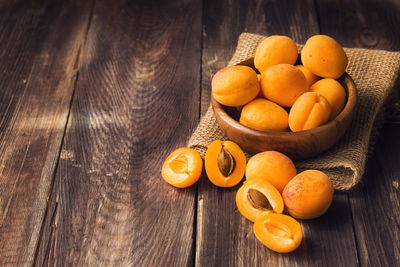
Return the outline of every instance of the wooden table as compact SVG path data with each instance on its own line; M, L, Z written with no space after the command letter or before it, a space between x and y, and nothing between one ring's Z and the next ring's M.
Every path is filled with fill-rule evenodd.
M400 1L361 1L357 0L323 1L206 1L177 0L173 1L76 1L47 0L37 1L5 0L0 2L0 266L41 265L80 266L305 266L400 266L400 124L395 121L384 124L371 155L361 184L351 191L335 193L334 201L327 214L315 220L301 222L305 237L299 249L289 254L276 254L257 241L252 231L252 224L238 213L233 199L237 188L223 189L213 186L204 174L196 185L187 189L175 189L161 179L160 170L163 161L172 150L185 144L209 104L211 76L219 69L226 65L233 53L239 34L244 31L262 34L286 34L303 44L311 35L322 33L332 36L345 46L400 50Z

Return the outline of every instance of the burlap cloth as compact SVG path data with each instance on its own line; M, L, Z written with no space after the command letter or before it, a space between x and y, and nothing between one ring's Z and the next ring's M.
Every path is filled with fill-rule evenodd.
M394 87L399 73L400 61L400 52L391 52L380 50L376 50L352 48L344 48L349 60L349 64L346 70L353 79L356 85L358 98L355 115L351 125L342 139L335 145L327 151L311 159L294 163L299 170L308 169L317 169L326 173L332 181L335 189L344 190L350 189L360 181L363 174L368 152L377 127L383 119L380 111L383 104ZM188 146L195 149L203 158L209 144L215 140L227 140L217 123L212 110L210 106L189 140ZM244 33L240 35L236 50L228 65L233 65L254 56L257 46L266 36ZM303 47L299 44L299 50Z

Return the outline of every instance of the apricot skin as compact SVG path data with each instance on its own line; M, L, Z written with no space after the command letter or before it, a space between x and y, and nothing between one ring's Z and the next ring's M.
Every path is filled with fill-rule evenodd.
M300 70L301 70L305 77L307 81L308 87L309 87L313 84L319 80L319 77L316 75L312 73L312 72L302 65L296 65L296 67Z
M299 69L292 65L286 64L279 64L271 67L262 73L261 80L261 88L265 97L270 100L284 107L291 107L297 98L304 93L308 91L307 81L303 73Z
M262 73L271 66L279 64L289 64L293 65L298 57L298 52L297 47L294 41L290 38L286 36L272 35L261 42L257 48L255 53L254 62L255 67Z
M306 170L295 176L286 186L283 191L282 196L286 207L290 215L299 219L311 219L316 218L325 213L331 204L333 197L334 189L331 181L327 175L320 171L316 170Z
M297 173L294 163L285 155L279 152L275 151L266 151L257 154L250 158L247 164L246 169L246 180L250 181L259 180L265 180L269 182L281 193L286 185Z
M331 78L336 79L343 75L348 63L348 58L341 45L337 41L330 37L325 35L314 35L307 40L301 52L301 58L303 65L313 73L318 76L326 78Z
M198 152L192 149L183 147L185 148L179 148L172 152L166 159L163 164L161 173L164 180L170 184L176 187L180 188L184 188L190 186L196 182L200 177L202 169L202 160Z
M248 103L252 100L258 95L260 90L260 86L257 74L252 68L245 66L229 66L220 70L213 76L212 81L212 93L216 101L224 105L229 106L240 106L244 105Z
M250 128L255 129L261 131L288 131L288 112L278 105L268 100L264 99L256 99L251 102L245 105L242 109L240 119L240 123Z
M310 89L311 92L317 92L324 96L327 100L332 108L331 113L330 119L335 118L341 111L345 104L346 100L346 92L342 85L337 81L333 79L327 78L326 79L322 79L312 85Z
M311 129L319 126L323 124L329 120L331 112L331 108L328 102L321 94L314 92L307 92L298 98L292 107L289 113L289 125L290 129L294 132Z
M300 223L291 217L283 214L275 214L271 213L263 216L255 222L253 226L253 230L257 238L266 246L270 249L277 252L282 253L287 253L292 251L299 247L302 240L303 234Z
M259 218L264 215L273 212L282 213L284 208L283 200L280 193L273 185L263 179L258 181L245 181L242 186L237 192L236 197L236 204L240 213L246 218L251 221L255 222ZM256 190L265 196L269 203L270 203L271 209L266 209L255 206L250 202L248 195L250 190Z
M239 183L242 179L244 175L247 161L246 157L240 147L235 143L231 141L224 141L216 140L210 144L206 152L205 159L205 169L208 177L211 182L215 185L221 187L232 187ZM221 150L222 146L231 154L235 161L235 167L230 175L226 177L222 174L218 166L218 156Z

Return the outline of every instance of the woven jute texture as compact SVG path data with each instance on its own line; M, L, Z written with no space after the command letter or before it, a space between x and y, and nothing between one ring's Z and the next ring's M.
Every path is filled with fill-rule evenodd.
M377 125L381 124L383 117L379 111L393 88L398 77L400 65L400 52L391 52L380 50L376 50L352 48L344 48L349 60L349 64L346 70L355 82L357 91L357 104L354 118L344 137L340 141L327 151L309 160L294 162L298 170L309 169L317 169L326 173L332 181L335 189L347 190L353 187L361 180L371 142L376 132ZM227 140L217 123L212 110L210 106L189 140L188 146L197 150L203 158L208 146L213 140ZM244 33L240 35L236 50L228 65L233 65L253 57L257 46L266 36ZM303 47L299 44L299 51Z

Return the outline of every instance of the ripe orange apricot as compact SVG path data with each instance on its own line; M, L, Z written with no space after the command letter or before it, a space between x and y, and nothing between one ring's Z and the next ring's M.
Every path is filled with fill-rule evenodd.
M281 193L286 185L297 173L296 167L289 157L279 152L275 151L266 151L257 154L250 158L247 164L245 173L247 181L255 181L264 180L270 183Z
M248 103L255 98L258 94L260 89L260 85L257 77L257 73L251 68L247 66L241 66L237 65L235 66L229 66L224 68L220 70L213 76L212 81L212 93L216 101L224 105L229 106L241 106Z
M254 60L254 65L261 73L271 66L284 63L293 65L298 57L298 52L297 47L294 41L290 38L286 36L272 35L261 42L258 46L255 53Z
M166 159L162 167L162 171L161 173L164 180L170 184L176 187L183 188L190 186L196 182L200 177L202 169L202 160L198 152L192 149L183 147L184 148L179 148L172 152Z
M210 144L206 152L205 159L205 168L207 175L209 179L214 185L222 187L232 187L239 183L243 178L246 166L246 158L243 152L239 146L235 143L231 141L224 141L216 140Z
M282 106L287 107L291 107L297 98L304 93L308 91L307 81L303 73L299 69L292 65L286 64L279 64L268 68L266 71L261 74L261 88L265 97L270 100Z
M236 202L238 209L242 215L251 221L255 222L261 216L271 212L282 213L284 208L283 201L281 195L277 190L272 184L265 180L256 180L254 181L245 181L242 186L237 192L236 197Z
M266 215L265 215L254 223L253 230L257 238L266 246L270 249L277 252L282 253L287 253L292 251L296 249L300 245L302 240L303 234L300 223L291 217L283 214L277 214L271 213Z
M329 120L331 112L331 107L327 100L321 94L314 92L307 92L299 97L293 105L289 113L289 127L293 132L305 130L314 128L323 124Z
M345 104L347 96L346 97L346 92L342 85L337 81L333 79L327 78L326 79L322 79L315 83L311 86L310 91L319 93L326 98L330 105L332 109L330 119L335 118L341 111Z
M306 170L295 176L285 187L282 194L285 205L290 215L299 219L312 219L320 216L326 212L331 204L333 197L334 189L331 181L325 173L317 170Z
M265 98L265 96L263 94L262 90L260 89L258 94L256 98ZM261 74L257 74L258 82L259 80L260 87L261 89Z
M313 84L319 80L319 77L316 75L312 73L312 72L302 65L296 65L296 67L300 69L304 75L307 81L308 87L309 87Z
M347 66L348 62L348 58L341 45L337 41L330 37L325 35L314 35L307 40L301 52L301 58L303 65L313 73L318 76L326 78L331 78L335 79L340 77L344 72Z
M263 98L258 98L245 105L242 110L239 122L247 127L261 131L288 131L288 115L287 111L275 103L270 101Z

